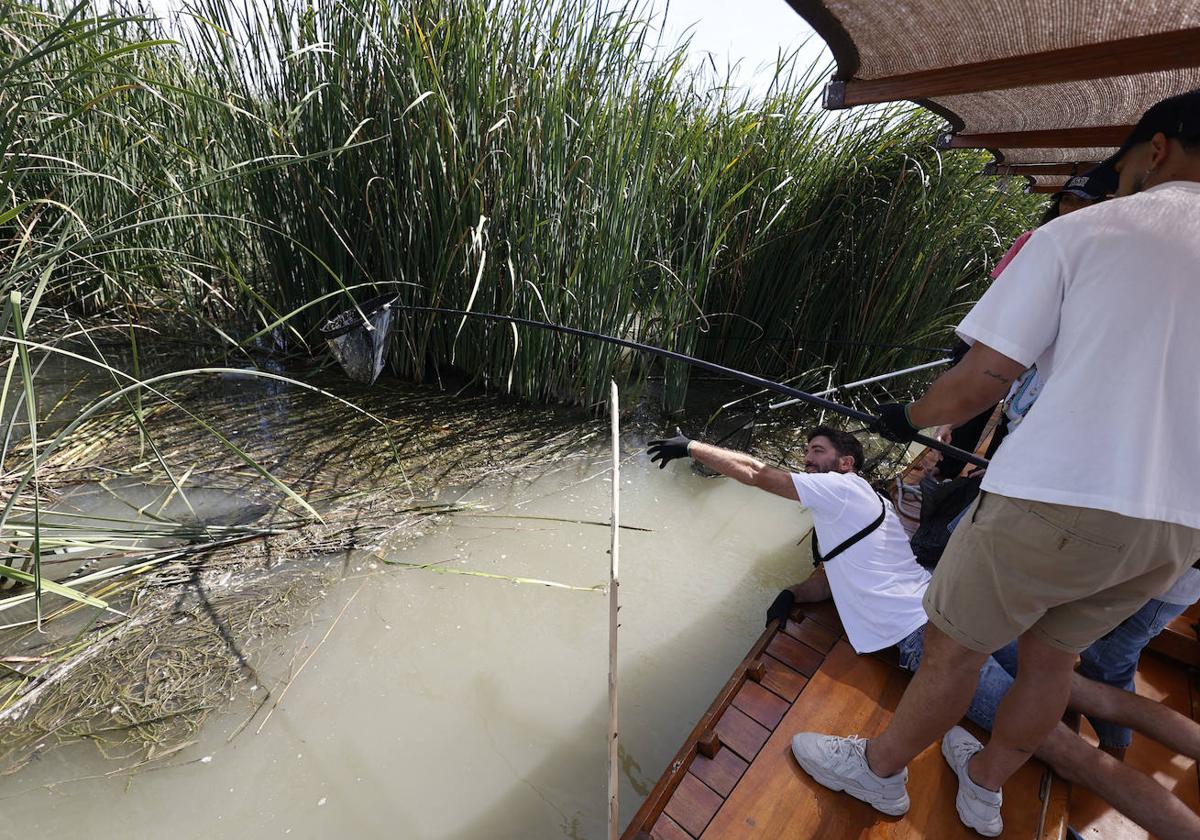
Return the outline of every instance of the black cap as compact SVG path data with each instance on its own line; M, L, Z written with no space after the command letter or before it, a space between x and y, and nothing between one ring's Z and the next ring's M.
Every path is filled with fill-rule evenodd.
M1098 201L1104 198L1112 191L1105 178L1095 175L1099 167L1086 173L1074 176L1067 181L1059 191L1053 194L1052 200L1056 200L1065 194L1071 194L1084 200L1091 201Z
M1168 138L1181 138L1193 141L1200 141L1200 89L1192 91L1167 98L1150 107L1143 115L1117 152L1104 161L1091 172L1093 177L1101 179L1105 186L1105 192L1113 192L1117 189L1118 177L1115 166L1133 146L1151 140L1155 134L1162 133Z

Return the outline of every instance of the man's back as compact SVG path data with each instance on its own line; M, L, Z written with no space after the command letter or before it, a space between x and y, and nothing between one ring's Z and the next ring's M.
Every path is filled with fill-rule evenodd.
M801 503L811 510L821 552L827 553L874 521L883 507L886 511L884 519L878 528L824 565L836 606L851 644L858 653L872 652L896 643L924 624L926 619L921 600L929 581L929 573L916 562L901 523L890 503L882 500L863 477L848 473L827 472L815 474L792 473L792 479Z
M1039 230L959 328L961 332L1024 364L1036 363L1045 383L1039 399L993 460L983 482L983 489L1013 497L1112 511L1139 518L1200 526L1200 492L1195 477L1200 469L1200 450L1192 439L1200 423L1200 378L1194 369L1200 356L1200 330L1194 321L1200 312L1200 182L1171 181L1135 195L1074 213Z

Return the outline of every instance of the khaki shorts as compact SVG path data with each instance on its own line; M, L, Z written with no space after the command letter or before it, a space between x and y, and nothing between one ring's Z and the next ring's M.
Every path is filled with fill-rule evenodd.
M1028 630L1056 648L1078 653L1167 589L1200 555L1200 531L1181 525L1134 518L1100 510L1024 500L981 492L951 537L923 600L930 622L964 646L980 652L993 652Z

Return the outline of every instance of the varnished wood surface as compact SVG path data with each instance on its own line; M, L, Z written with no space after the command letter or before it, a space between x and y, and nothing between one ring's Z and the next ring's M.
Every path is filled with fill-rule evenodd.
M722 804L722 797L690 773L686 773L681 780L665 808L664 812L692 837L699 836Z
M715 727L722 743L747 761L753 761L761 747L771 734L769 730L735 707L731 706L722 714Z
M662 814L650 832L650 837L654 840L692 840L691 836L686 833L682 828L665 814Z
M748 762L741 758L731 748L721 748L711 759L701 755L695 756L688 770L721 796L726 797L730 794L748 766Z
M1158 743L1135 732L1133 741L1125 759L1128 764L1151 775L1195 811L1200 812L1200 780L1195 762L1173 753ZM1175 663L1147 652L1142 657L1135 680L1138 693L1200 721L1200 704L1195 677ZM1072 791L1070 823L1086 840L1145 840L1152 836L1090 792L1077 786ZM1081 734L1096 742L1090 728L1085 725Z
M816 784L799 768L790 752L791 736L800 730L845 734L875 734L887 723L908 681L904 673L872 657L858 657L843 640L836 645L767 743L701 837L746 840L754 838L933 838L951 840L977 837L962 825L953 806L958 781L944 761L936 744L925 750L910 766L909 792L913 802L909 814L901 818L884 817L865 804ZM1036 838L1042 807L1038 795L1045 770L1033 761L1006 785L1004 814L1006 823L1005 837Z
M823 654L811 648L785 633L777 633L768 645L766 651L769 655L782 662L801 674L811 677L820 666L823 660Z
M807 678L789 668L779 661L765 654L760 661L764 664L765 674L761 684L790 703L794 701L807 682Z
M776 727L789 708L790 704L767 689L756 683L747 681L742 687L733 700L733 705L763 726L772 730Z

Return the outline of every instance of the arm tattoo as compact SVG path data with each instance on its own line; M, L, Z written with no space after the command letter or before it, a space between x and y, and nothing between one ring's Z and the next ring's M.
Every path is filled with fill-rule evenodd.
M989 369L983 370L983 375L993 378L1007 385L1011 381L1010 378Z

